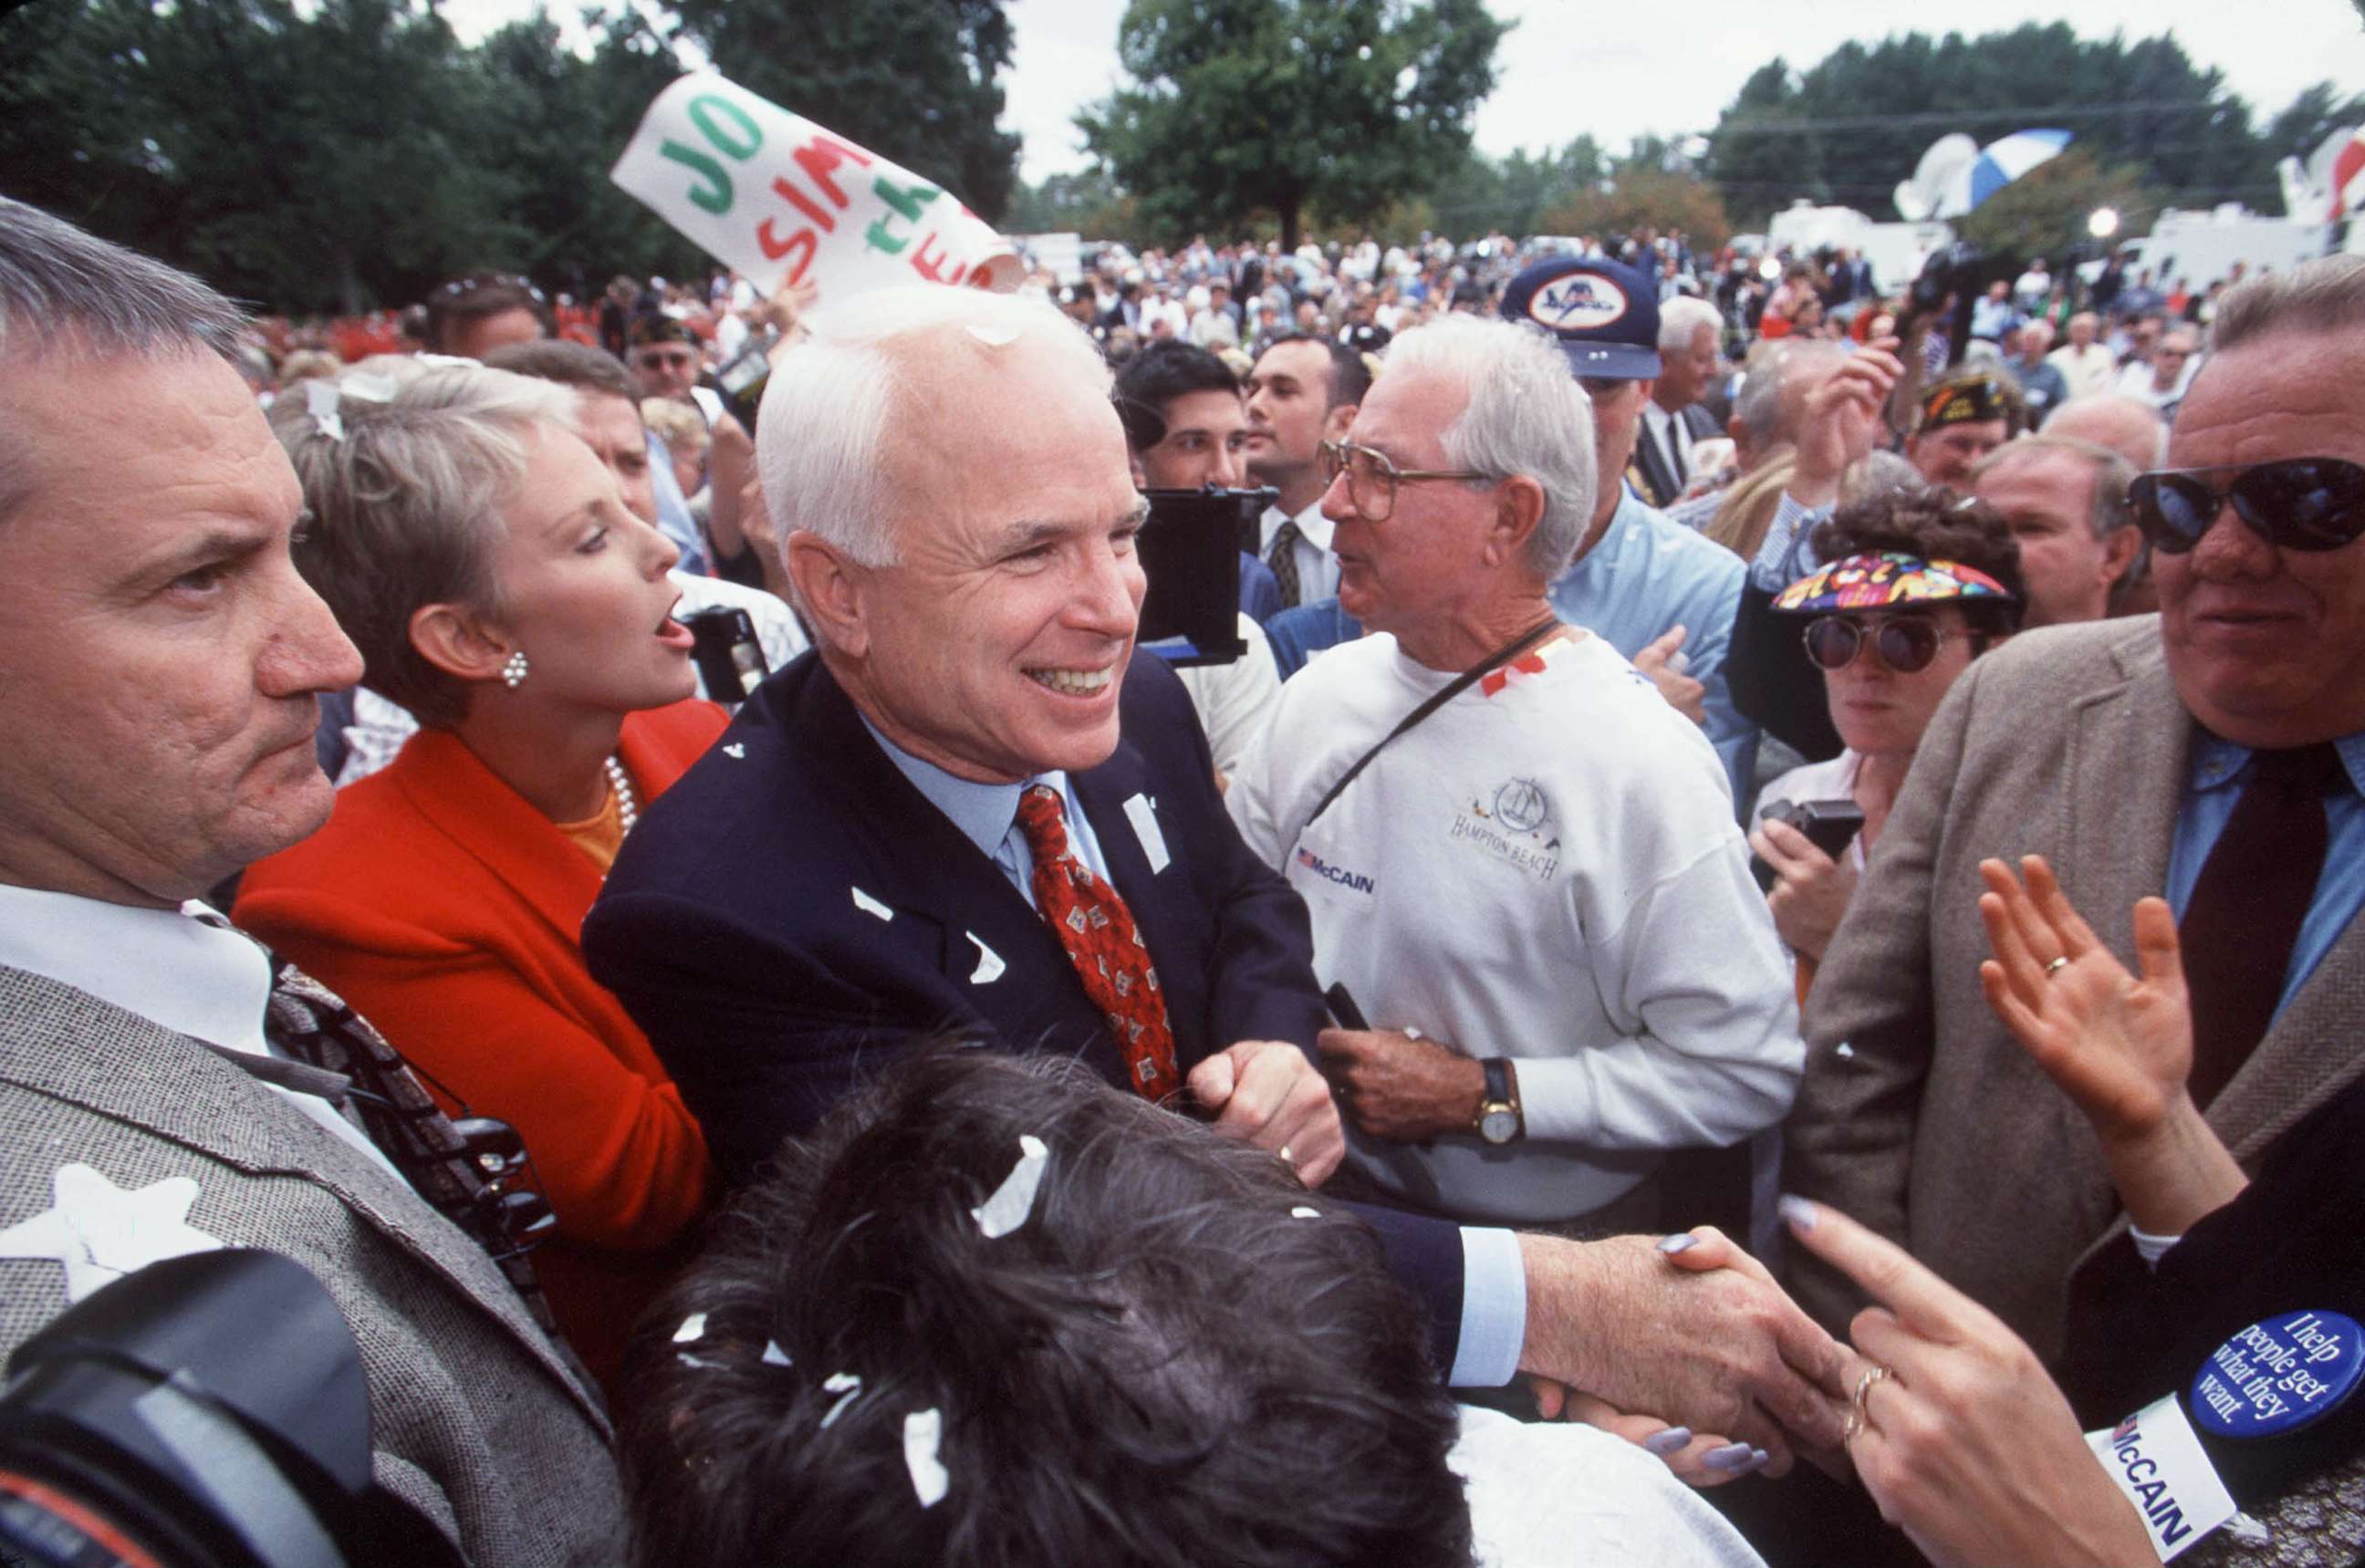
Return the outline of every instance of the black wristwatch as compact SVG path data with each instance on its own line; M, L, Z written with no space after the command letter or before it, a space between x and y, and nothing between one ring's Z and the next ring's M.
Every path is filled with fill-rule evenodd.
M1481 1063L1485 1077L1485 1088L1474 1119L1474 1129L1488 1143L1499 1146L1511 1144L1524 1135L1524 1120L1519 1099L1515 1073L1508 1058L1484 1058Z

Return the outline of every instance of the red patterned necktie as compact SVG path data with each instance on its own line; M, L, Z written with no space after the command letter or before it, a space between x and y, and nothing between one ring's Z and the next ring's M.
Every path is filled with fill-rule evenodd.
M1032 886L1038 910L1066 950L1089 998L1105 1017L1109 1031L1126 1062L1131 1084L1145 1098L1160 1103L1182 1089L1172 1036L1154 968L1129 911L1112 886L1070 852L1059 792L1040 783L1023 791L1016 818L1033 859Z

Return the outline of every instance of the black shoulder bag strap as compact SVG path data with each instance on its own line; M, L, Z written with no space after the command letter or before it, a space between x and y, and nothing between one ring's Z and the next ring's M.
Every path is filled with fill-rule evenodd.
M1511 661L1561 626L1555 615L1526 630L1431 695L1404 717L1387 734L1373 745L1327 790L1299 829L1300 838L1384 748L1421 723L1450 700L1491 672Z

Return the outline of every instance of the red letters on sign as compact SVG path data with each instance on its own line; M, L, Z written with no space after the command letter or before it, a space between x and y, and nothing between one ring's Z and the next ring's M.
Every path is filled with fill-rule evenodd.
M830 171L841 163L848 162L867 167L872 161L864 151L824 132L817 132L812 141L795 150L793 157L798 165L840 210L848 205L847 197L830 177Z
M757 228L757 238L767 260L780 261L794 256L786 281L793 283L801 279L817 253L819 235L835 231L833 212L782 175L775 176L771 192L794 207L808 221L783 239L776 229L777 217L766 217ZM825 132L816 131L809 142L793 150L792 158L798 167L834 207L841 211L849 206L849 198L830 175L832 171L846 162L866 167L873 161L869 153Z
M958 285L970 270L964 264L953 263L948 275L945 269L947 257L940 246L932 256L929 249L937 242L937 234L932 230L915 248L910 259L913 269L922 276L936 283Z

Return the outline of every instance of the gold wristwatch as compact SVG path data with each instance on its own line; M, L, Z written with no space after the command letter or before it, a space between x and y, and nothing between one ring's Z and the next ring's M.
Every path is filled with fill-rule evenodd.
M1524 1119L1519 1102L1515 1070L1508 1058L1483 1058L1481 1065L1485 1074L1485 1087L1474 1118L1474 1128L1485 1142L1499 1146L1511 1144L1524 1135Z

